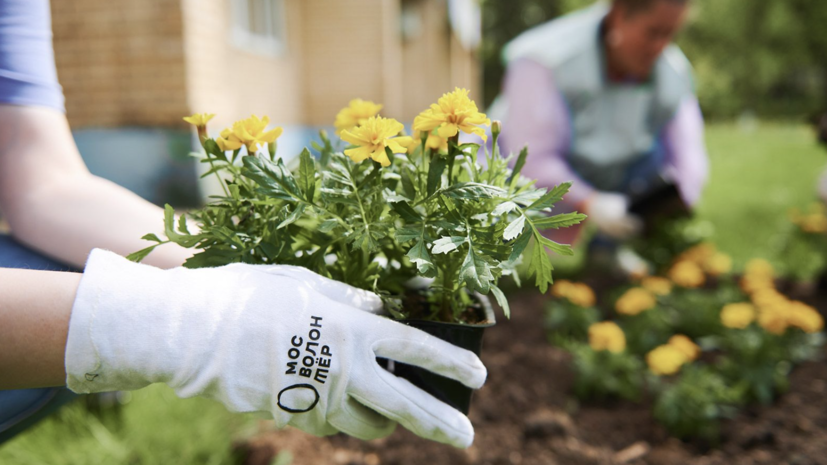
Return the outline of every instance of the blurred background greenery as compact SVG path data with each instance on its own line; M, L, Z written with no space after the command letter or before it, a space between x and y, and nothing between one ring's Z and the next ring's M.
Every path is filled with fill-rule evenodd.
M707 119L723 119L736 117L789 118L810 120L827 109L827 3L822 0L693 0L694 5L686 26L676 40L694 66L697 89L702 108ZM593 4L592 0L483 0L483 39L481 54L484 70L484 98L487 106L498 93L504 70L500 57L502 46L523 31L560 15Z

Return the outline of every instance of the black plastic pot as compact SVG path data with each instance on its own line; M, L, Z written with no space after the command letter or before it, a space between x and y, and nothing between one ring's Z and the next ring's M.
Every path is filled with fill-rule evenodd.
M456 381L434 373L422 368L398 362L380 359L384 367L394 374L409 381L438 399L468 415L473 390ZM480 309L485 316L483 323L473 324L448 323L422 320L398 320L403 323L416 328L459 347L469 350L478 355L481 353L483 336L485 329L496 324L495 316L490 302L486 296L476 295Z

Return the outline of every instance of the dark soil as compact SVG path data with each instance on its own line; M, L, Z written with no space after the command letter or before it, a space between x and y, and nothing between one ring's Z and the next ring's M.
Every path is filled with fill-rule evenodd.
M295 429L273 431L269 422L263 423L261 432L238 446L243 463L269 465L279 451L291 451L294 465L312 464L364 465L565 464L698 464L711 465L746 464L785 464L796 465L827 464L827 363L823 361L806 363L796 368L791 375L791 389L772 406L749 408L722 426L723 438L718 448L671 438L651 417L651 404L623 402L579 404L570 394L573 377L567 353L548 344L542 323L543 296L534 295L513 296L512 319L487 330L482 358L489 371L488 383L474 396L469 417L477 430L474 445L465 451L423 440L400 427L389 438L365 442L342 435L325 438L316 438Z

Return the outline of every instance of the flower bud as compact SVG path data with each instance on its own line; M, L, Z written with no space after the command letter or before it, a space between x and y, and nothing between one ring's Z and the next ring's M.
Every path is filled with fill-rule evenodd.
M496 138L501 133L502 125L502 123L498 120L494 120L491 127L492 129L492 133Z

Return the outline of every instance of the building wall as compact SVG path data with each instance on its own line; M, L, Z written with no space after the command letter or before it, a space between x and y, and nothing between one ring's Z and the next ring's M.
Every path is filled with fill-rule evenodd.
M67 116L73 128L124 126L173 126L188 109L183 54L181 0L143 0L139 2L104 0L51 1L55 52L58 75L66 97Z
M422 32L418 37L403 42L400 29L401 0L285 0L286 45L280 54L265 54L249 51L232 39L232 0L53 0L52 5L55 52L59 78L64 87L68 115L72 128L137 126L186 128L180 117L193 112L216 112L215 128L251 114L268 114L276 125L331 125L337 111L355 97L384 103L383 115L409 122L430 103L455 86L466 86L474 92L480 86L475 55L459 46L448 25L446 0L403 0L421 12Z
M216 126L225 126L236 120L253 114L268 115L275 124L301 124L307 119L303 98L304 80L302 76L303 36L303 0L285 0L286 46L282 52L276 54L258 53L243 49L232 37L232 9L230 0L181 0L183 11L187 98L191 112L207 112L216 113Z

